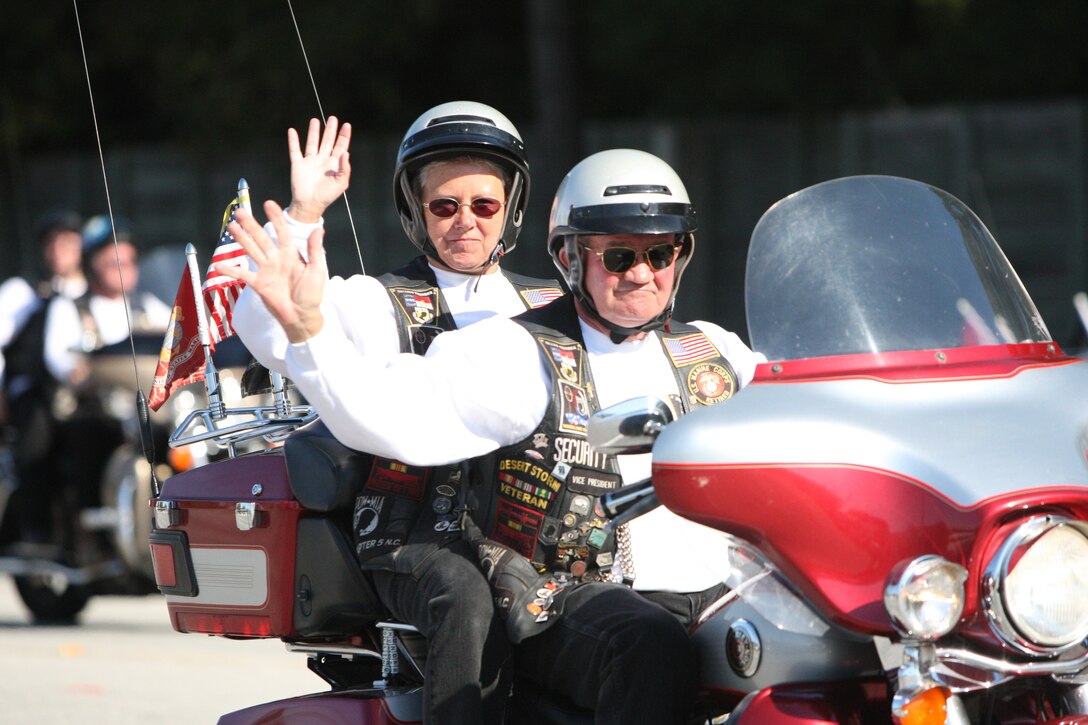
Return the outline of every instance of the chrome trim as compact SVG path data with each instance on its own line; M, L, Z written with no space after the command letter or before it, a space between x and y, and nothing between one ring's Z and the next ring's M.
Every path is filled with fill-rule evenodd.
M1013 662L994 658L967 650L937 648L930 669L934 679L956 692L964 692L996 686L1017 677L1034 676L1050 676L1056 679L1064 679L1075 676L1088 668L1088 652L1072 660L1037 662ZM970 668L982 675L988 675L987 679L972 679L967 674L949 668L956 665Z
M162 529L166 529L179 524L181 520L181 512L176 501L168 500L156 500L154 515L156 528Z
M590 418L587 430L587 440L596 452L608 454L632 454L649 452L660 432L678 417L665 400L647 396L622 401L594 413Z
M936 661L936 647L930 642L906 642L903 651L903 659L897 673L897 689L893 697L891 710L894 717L898 719L904 717L906 713L905 709L919 694L940 684L932 675L933 666Z
M961 618L966 597L965 584L967 577L967 570L962 566L937 555L929 554L909 560L905 560L896 565L889 574L883 595L884 607L894 627L907 639L914 641L934 641L952 631ZM959 609L943 631L923 633L913 631L906 624L900 597L903 587L907 581L938 567L948 567L957 576L959 589Z
M311 655L333 654L346 658L357 656L381 659L382 655L376 651L371 649L342 644L306 643L285 642L286 649L290 652Z
M247 531L260 526L260 512L256 509L257 504L253 502L237 502L235 508L235 520L237 529L241 531Z
M746 619L740 618L731 623L727 635L725 645L727 662L737 675L744 678L751 678L760 667L762 652L762 643L756 627Z
M1048 646L1032 642L1020 633L1006 612L1003 591L1011 556L1019 548L1030 544L1053 529L1064 525L1071 526L1088 539L1088 524L1060 516L1048 515L1030 518L1007 537L985 568L981 582L980 603L992 630L1001 640L1019 651L1034 657L1050 657L1084 645L1088 632L1088 625L1068 645Z
M210 409L193 410L178 426L167 442L174 448L197 442L211 440L232 449L239 443L261 437L270 442L276 442L284 439L294 430L317 419L317 414L311 406L292 406L286 412L282 406L258 406L225 409L220 416ZM241 422L229 423L232 418L244 418Z

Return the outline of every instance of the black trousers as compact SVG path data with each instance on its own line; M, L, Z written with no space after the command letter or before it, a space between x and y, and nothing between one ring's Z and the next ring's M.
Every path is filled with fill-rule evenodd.
M597 725L641 723L687 723L698 685L698 658L686 630L700 611L726 592L723 584L699 593L635 592L619 584L597 583L583 585L568 594L562 615L551 628L516 647L516 660L520 684L527 682L562 693L579 707L594 710Z
M480 568L476 554L466 542L458 540L427 555L407 573L374 571L372 576L378 595L394 616L416 627L427 639L424 693L424 723L431 725L467 724L476 725L501 724L508 694L512 651L503 626L495 611L490 588ZM413 557L413 547L432 547L409 543L399 553L400 557Z

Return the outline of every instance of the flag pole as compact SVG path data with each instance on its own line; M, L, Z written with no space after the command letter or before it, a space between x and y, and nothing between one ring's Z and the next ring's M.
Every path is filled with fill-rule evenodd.
M285 378L278 372L269 370L269 376L275 404L278 414L282 416L291 416L291 405L287 394ZM241 178L238 183L238 201L240 206L252 214L251 202L248 185L245 178Z
M218 374L213 361L207 319L207 313L203 295L200 274L197 265L197 256L195 247L189 242L185 251L197 314L198 333L200 342L203 348L205 357L205 372L204 381L209 403L210 412L214 420L222 420L226 414L220 391Z

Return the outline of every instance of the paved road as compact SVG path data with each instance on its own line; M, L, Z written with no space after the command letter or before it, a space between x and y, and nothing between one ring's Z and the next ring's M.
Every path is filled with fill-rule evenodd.
M174 632L169 623L164 602L160 597L103 597L92 600L76 626L32 626L9 577L0 574L0 724L175 725L215 723L219 715L251 704L327 689L325 683L306 669L304 655L288 653L278 640L240 641Z

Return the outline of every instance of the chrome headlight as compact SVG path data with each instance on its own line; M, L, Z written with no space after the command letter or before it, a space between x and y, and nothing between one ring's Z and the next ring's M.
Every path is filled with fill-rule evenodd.
M1030 654L1049 654L1076 646L1088 637L1088 524L1052 516L1033 519L1020 526L1003 544L985 570L983 606L994 630L1005 641Z
M920 640L936 639L948 633L958 622L964 607L964 584L967 574L965 568L934 555L927 555L900 564L891 572L884 593L885 608L897 629L908 638Z

